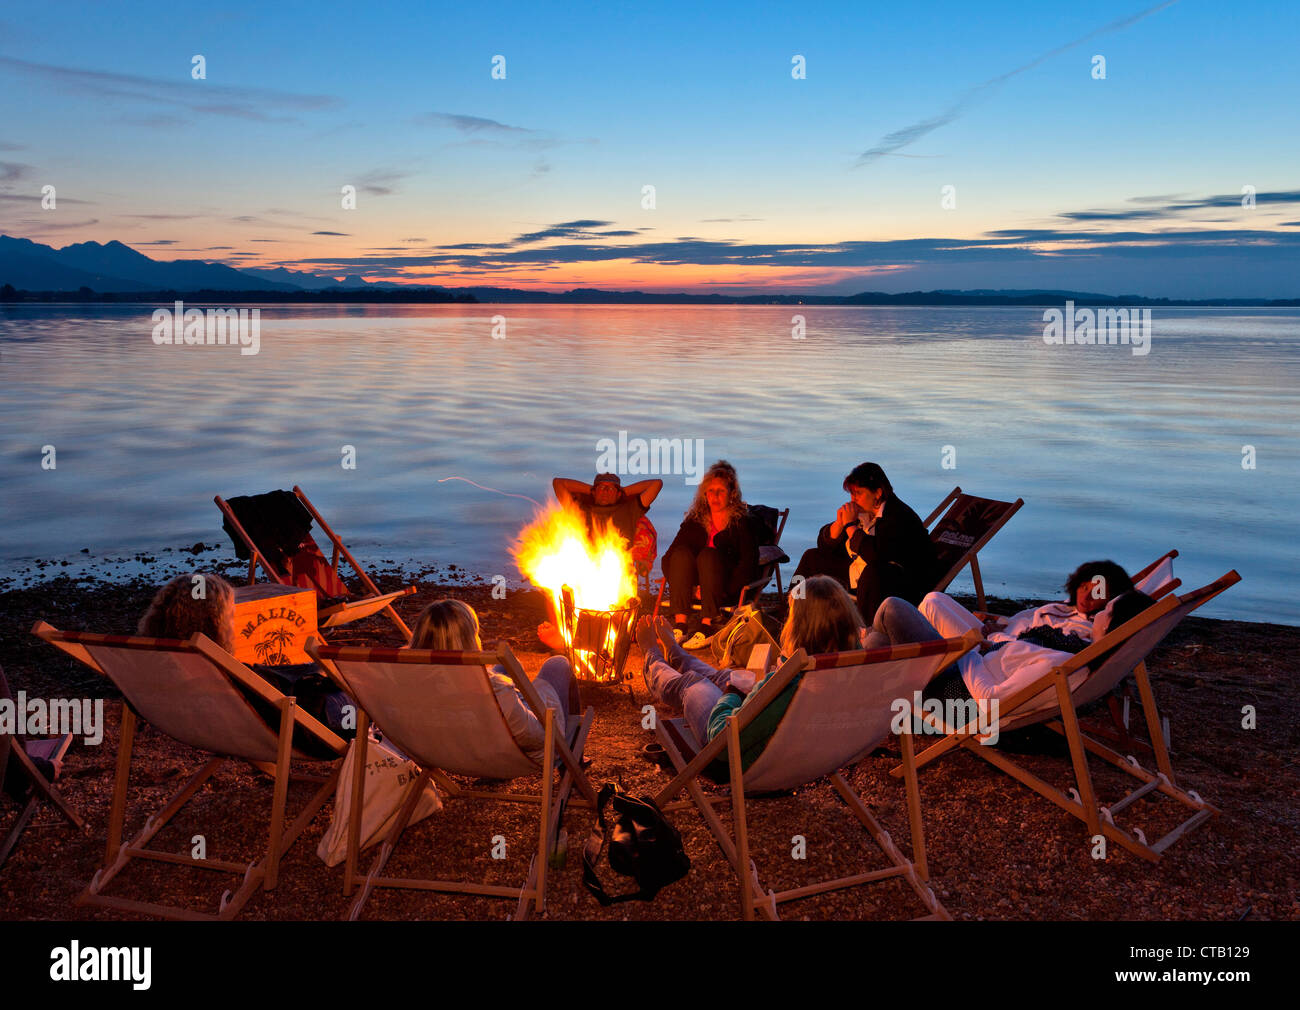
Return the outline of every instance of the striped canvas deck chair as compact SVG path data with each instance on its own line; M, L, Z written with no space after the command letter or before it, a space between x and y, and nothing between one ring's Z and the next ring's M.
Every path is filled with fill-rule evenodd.
M8 831L0 842L0 869L4 865L40 804L46 801L79 831L84 831L85 825L80 815L63 797L53 783L42 772L34 759L52 763L62 759L73 739L71 733L46 739L17 740L6 734L0 734L0 787L7 781L23 786L23 794L16 802L19 810ZM0 700L13 700L3 670L0 668ZM0 788L0 804L5 800Z
M257 495L225 499L218 495L213 499L224 516L224 527L234 543L238 557L249 560L248 585L254 585L259 564L270 579L279 584L306 586L306 580L295 581L290 568L294 552L304 547L316 554L316 545L310 531L313 520L333 546L329 566L342 591L346 591L339 574L340 563L345 559L366 591L366 595L333 602L318 608L319 627L322 631L361 619L382 611L408 641L412 632L392 605L394 600L417 592L414 586L383 594L298 485L293 492L275 491Z
M260 887L271 891L277 886L281 859L333 792L345 742L201 633L185 641L61 631L42 621L32 628L34 634L109 678L124 696L115 779L104 864L78 899L78 903L173 919L233 919ZM273 779L267 847L257 860L246 863L217 858L195 858L186 837L181 851L146 848L148 842L178 814L219 769L230 759L243 759ZM128 784L136 726L140 718L177 741L211 756L125 844L121 840L126 814ZM106 895L105 888L135 859L179 865L234 875L241 880L234 891L225 890L215 913ZM291 824L285 825L291 759L333 762L329 775L297 774L295 780L322 784ZM220 843L220 824L205 832L205 842Z
M936 555L940 576L933 589L942 593L966 566L970 566L976 592L978 607L982 610L987 606L978 558L978 553L1024 504L1023 499L1007 502L976 497L963 493L961 487L956 487L925 520Z
M516 920L544 909L548 855L554 846L570 791L575 787L592 804L596 794L581 766L582 754L594 715L592 707L569 726L566 740L556 733L553 717L507 644L498 642L497 652L440 652L425 650L325 646L310 638L306 650L356 699L362 712L357 727L358 752L351 810L364 810L365 750L369 723L374 721L386 739L421 768L421 774L410 783L397 816L351 906L348 918L357 919L374 887L406 888L514 899ZM445 799L471 799L539 805L538 842L523 885L513 887L463 881L385 876L384 870L428 781L433 780ZM516 744L496 699L488 670L500 663L546 730L542 763L536 763ZM533 794L475 790L454 783L449 774L499 781L540 775L540 790ZM344 890L350 896L358 878L360 819L354 815L349 821ZM557 788L553 776L557 759L563 772Z
M913 888L931 918L950 918L929 887L919 794L912 764L911 719L905 719L899 742L905 768L912 857L905 856L841 772L885 742L892 733L899 698L910 708L914 692L921 691L934 675L978 644L981 636L972 631L963 637L870 650L809 657L801 650L784 662L706 746L697 740L685 720L656 719L656 733L678 774L654 797L662 808L685 788L737 874L743 918L753 919L756 911L775 921L780 903L899 876ZM765 894L750 856L746 809L755 795L793 789L826 776L891 864L886 867ZM760 755L744 767L745 728L797 680L789 706ZM734 829L730 835L701 787L700 776L722 776L709 768L724 760Z
M1168 592L1156 604L1005 699L999 699L996 727L998 734L1042 723L1067 738L1073 779L1067 794L1019 765L995 747L983 745L980 729L993 729L987 719L957 728L943 724L931 713L916 712L942 739L926 748L915 758L918 769L959 748L977 755L1086 824L1091 847L1100 835L1153 863L1181 836L1219 812L1193 790L1184 790L1178 784L1160 726L1159 716L1146 667L1146 657L1182 619L1241 580L1232 570L1211 584L1181 596ZM1123 755L1080 729L1078 709L1105 697L1130 674L1136 679L1155 755L1156 771L1147 770L1131 755ZM1153 794L1163 795L1192 811L1191 815L1158 840L1148 842L1141 828L1125 829L1115 822L1116 815L1139 800ZM1096 795L1088 763L1089 755L1098 757L1138 780L1139 786L1108 805L1102 805ZM910 773L900 764L891 771L896 776ZM1084 674L1071 685L1070 676Z

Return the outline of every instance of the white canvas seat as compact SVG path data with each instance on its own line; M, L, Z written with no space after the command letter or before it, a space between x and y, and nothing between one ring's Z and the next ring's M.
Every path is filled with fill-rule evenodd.
M809 657L801 651L781 665L746 704L728 720L727 728L706 745L695 739L683 720L657 720L656 731L678 774L655 797L662 807L686 788L736 872L740 883L742 912L748 920L757 908L775 920L779 903L893 876L906 878L932 917L948 917L929 887L918 793L914 774L907 778L907 800L912 838L912 859L905 857L841 774L842 770L884 743L898 727L897 712L909 712L914 692L920 691L940 671L978 644L981 636L972 631L964 637L871 650ZM891 868L838 878L765 896L748 854L746 804L753 795L796 788L826 776L890 861ZM766 746L748 768L743 768L744 730L798 678L793 697ZM734 823L734 839L729 836L697 780L725 753ZM904 718L898 735L905 766L912 767L911 718Z
M345 745L343 740L205 636L198 633L186 641L62 631L38 621L32 632L110 679L124 696L116 775L104 863L77 902L169 918L232 919L261 886L270 891L277 886L280 860L332 793ZM273 778L268 847L260 860L246 863L146 848L147 844L231 757L247 761ZM179 742L210 754L210 759L152 816L129 842L121 843L135 730L139 718ZM108 896L103 891L133 858L182 865L243 876L237 890L223 893L216 913ZM323 784L287 829L284 824L291 763L293 759L334 762L329 776L299 775L297 779Z
M508 646L499 642L497 652L454 652L326 646L312 639L306 649L357 701L362 711L358 725L358 753L352 811L364 810L365 744L369 722L374 722L388 740L423 769L407 788L398 817L374 861L348 914L357 919L374 887L412 888L517 899L517 918L544 908L547 861L560 828L565 802L574 786L593 804L596 796L579 762L595 711L589 707L581 718L571 717L566 740L555 732L554 719ZM382 876L425 785L430 779L448 797L540 804L538 845L523 886L495 886L472 882ZM500 663L545 728L542 763L532 760L516 743L496 698L488 670ZM536 795L466 789L450 780L450 774L500 781L540 775L542 786ZM352 894L359 851L359 818L349 822L344 894ZM556 759L564 768L558 789L552 780Z

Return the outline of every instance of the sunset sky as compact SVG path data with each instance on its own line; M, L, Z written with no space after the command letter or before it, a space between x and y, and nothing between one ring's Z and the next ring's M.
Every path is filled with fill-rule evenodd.
M1170 297L1300 297L1300 62L1295 59L1300 9L1291 3L1119 0L1061 6L1029 2L797 3L606 5L39 3L11 0L0 14L0 233L54 245L117 239L157 259L186 258L397 281L566 289L577 286L670 291L822 291L1053 287ZM44 185L56 186L57 209L40 208ZM342 209L342 186L356 186L357 209ZM191 78L193 55L206 58L206 80ZM792 78L792 57L804 57L807 78ZM505 57L505 80L492 77L494 56ZM1094 56L1105 57L1105 79L1093 77ZM643 206L643 186L655 186L653 210ZM954 187L955 208L941 206L945 186Z

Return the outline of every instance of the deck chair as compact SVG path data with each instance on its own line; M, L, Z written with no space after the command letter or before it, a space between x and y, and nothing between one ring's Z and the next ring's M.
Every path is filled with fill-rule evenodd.
M368 723L375 722L387 740L419 765L422 773L409 784L398 814L349 911L348 919L357 919L374 887L408 888L514 899L516 920L544 908L548 857L555 844L570 791L576 786L588 802L595 803L595 792L579 763L595 712L589 706L581 720L573 720L566 741L555 734L553 718L507 644L500 642L495 653L325 646L312 638L305 649L356 699L361 711L357 731L358 753L351 810L363 811ZM445 799L478 799L539 805L538 845L523 886L512 887L460 881L384 876L383 872L428 781L434 781ZM494 695L488 667L501 664L545 728L544 757L540 768L516 744ZM540 773L540 792L529 795L467 789L448 778L451 774L505 781ZM349 822L343 894L350 895L357 880L360 822L354 815ZM553 784L556 759L564 766L558 789Z
M936 554L937 570L942 574L932 589L943 592L964 567L970 566L976 592L978 608L982 610L987 606L977 554L1024 504L1023 499L1007 502L976 497L963 493L961 487L955 487L925 521Z
M319 597L328 598L333 595L308 579L295 580L291 571L292 558L301 550L320 554L311 532L313 519L334 547L329 564L335 586L348 593L339 575L340 562L345 559L368 592L367 596L330 603L318 609L319 628L323 630L355 621L383 611L407 640L411 631L391 604L395 599L415 593L415 587L407 587L396 592L382 593L299 487L295 485L291 493L283 491L224 499L218 495L213 499L224 516L223 526L233 543L238 557L249 562L248 585L256 581L256 569L259 563L269 578L282 585L298 585L317 589Z
M656 720L656 735L678 774L654 797L662 808L685 788L738 876L743 918L753 920L756 907L765 917L776 921L780 903L899 876L909 883L932 918L950 918L928 885L924 838L910 731L899 735L906 776L906 795L912 839L912 858L904 855L840 772L885 742L891 733L895 699L910 699L939 671L977 645L981 636L971 631L964 637L871 650L809 657L801 650L781 665L708 745L699 742L684 719ZM778 892L764 893L748 851L747 806L753 795L796 788L828 775L830 782L891 863L888 868L863 872ZM792 700L763 751L748 767L743 767L744 729L798 677ZM729 834L700 786L700 776L723 779L719 760L724 758L733 816L733 834Z
M34 634L110 679L124 696L115 779L104 862L76 902L172 919L232 920L259 888L272 891L278 883L280 860L333 792L346 743L204 635L196 633L186 641L61 631L42 621L32 628ZM243 863L145 847L229 759L243 759L274 779L266 850L258 860ZM148 817L139 833L125 843L121 842L136 724L141 718L178 742L208 753L211 757L159 810ZM126 899L103 894L108 885L134 858L221 872L242 878L236 889L224 891L215 914L180 906ZM329 776L298 774L298 780L323 784L289 826L285 825L291 759L333 762Z
M997 728L1000 733L1042 723L1067 738L1074 782L1067 794L1012 761L995 747L983 745L978 726L969 724L959 729L941 723L933 714L915 713L944 738L923 750L914 763L918 769L959 748L982 758L1085 823L1091 840L1101 835L1153 863L1178 838L1219 812L1194 791L1179 787L1160 726L1159 716L1145 663L1147 656L1183 618L1241 580L1236 571L1230 571L1215 582L1182 596L1170 592L1150 608L999 703ZM1131 673L1137 680L1158 769L1153 774L1130 755L1123 755L1081 730L1077 710L1106 696ZM1115 823L1115 816L1138 800L1157 792L1193 811L1192 815L1158 840L1148 843L1140 827L1128 832ZM1105 760L1142 783L1107 807L1096 796L1087 759L1090 754ZM1071 687L1068 677L1087 668L1088 672ZM891 771L896 776L908 773L902 764ZM1051 704L1043 705L1045 691Z
M34 758L53 763L61 759L72 742L72 734L46 739L30 739L22 741L7 735L0 735L0 788L8 776L26 786L26 796L17 802L19 811L8 832L0 842L0 869L16 847L25 829L42 801L48 802L70 823L79 831L85 831L85 823L76 810L62 796L54 785L39 769ZM0 670L0 699L12 699L2 670Z
M1141 704L1133 677L1128 677L1113 691L1106 696L1106 703L1113 725L1113 731L1093 730L1097 735L1131 753L1136 747L1150 752L1153 747L1130 734L1130 713L1133 706ZM1131 577L1135 587L1157 601L1181 586L1181 580L1173 576L1173 562L1179 555L1178 550L1171 550L1146 566ZM972 614L981 621L993 619L1002 624L1006 623L1002 616L977 611ZM1167 719L1162 719L1162 730L1166 747L1171 746Z

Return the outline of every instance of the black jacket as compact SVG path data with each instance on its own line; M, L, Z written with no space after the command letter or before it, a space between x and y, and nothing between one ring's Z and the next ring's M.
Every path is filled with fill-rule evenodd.
M932 589L939 576L935 551L924 523L908 505L891 493L886 500L883 513L876 523L874 534L868 534L859 528L854 530L850 544L854 553L870 564L893 564L899 567L920 596ZM834 539L830 533L832 523L821 528L818 539L818 548L847 558L844 534Z
M728 568L739 585L746 585L758 575L758 540L755 533L753 517L747 516L739 520L734 520L714 538L714 546L722 556ZM689 550L692 555L698 555L701 550L708 546L708 531L705 525L693 520L687 519L682 523L676 536L664 557L666 562L669 553L679 550Z

